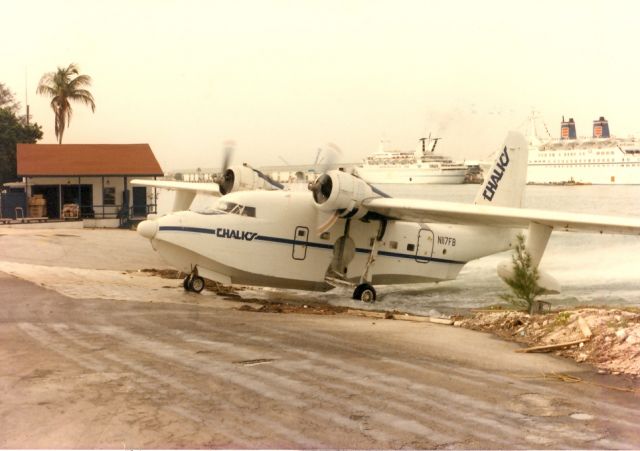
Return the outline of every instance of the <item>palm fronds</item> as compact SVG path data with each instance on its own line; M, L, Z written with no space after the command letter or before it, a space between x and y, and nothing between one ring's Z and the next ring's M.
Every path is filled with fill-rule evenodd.
M45 73L41 78L38 86L36 90L37 94L44 95L52 98L50 104L55 116L55 134L60 144L65 130L70 123L73 112L70 101L75 101L91 107L92 112L95 112L95 101L90 91L84 88L90 87L92 81L90 76L79 74L79 68L75 63L71 63L67 68L58 67L56 72Z

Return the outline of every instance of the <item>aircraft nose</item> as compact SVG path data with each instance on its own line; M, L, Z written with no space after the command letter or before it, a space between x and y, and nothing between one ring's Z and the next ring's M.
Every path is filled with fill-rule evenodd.
M138 224L137 229L138 234L150 240L153 239L157 232L159 227L157 221L153 220L144 220Z

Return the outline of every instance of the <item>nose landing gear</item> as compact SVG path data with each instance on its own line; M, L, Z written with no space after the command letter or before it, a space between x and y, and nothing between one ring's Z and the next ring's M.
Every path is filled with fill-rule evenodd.
M187 276L186 276L183 282L183 288L187 291L191 291L197 293L202 292L205 287L205 282L203 278L198 275L197 271L197 267Z

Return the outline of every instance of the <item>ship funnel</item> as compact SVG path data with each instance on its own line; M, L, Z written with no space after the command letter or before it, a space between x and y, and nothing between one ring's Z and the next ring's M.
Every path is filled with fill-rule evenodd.
M563 120L561 124L561 140L572 139L576 139L576 130L575 123L573 118L569 118L569 120L565 121L563 116Z
M608 121L602 116L597 120L593 120L593 138L610 138L610 135Z

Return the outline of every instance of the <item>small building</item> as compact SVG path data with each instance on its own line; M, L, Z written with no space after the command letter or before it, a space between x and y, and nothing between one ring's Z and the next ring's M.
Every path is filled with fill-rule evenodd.
M115 227L122 226L132 221L143 219L150 213L155 213L157 195L154 189L147 191L147 187L131 186L130 181L135 178L152 179L163 176L163 172L148 144L17 144L17 175L23 178L25 194L31 204L43 204L43 215L51 219L83 219L88 227Z

